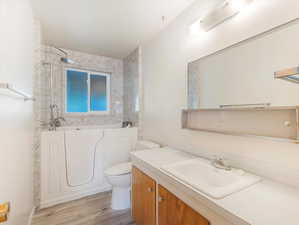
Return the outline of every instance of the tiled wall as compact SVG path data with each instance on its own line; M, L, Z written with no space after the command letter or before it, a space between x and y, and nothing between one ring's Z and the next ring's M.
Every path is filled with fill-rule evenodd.
M121 123L123 119L123 61L121 60L102 56L92 55L80 52L65 49L69 55L68 57L73 60L76 64L62 64L60 61L61 53L53 47L47 46L42 46L42 61L53 64L53 73L52 104L58 104L60 115L64 117L67 121L62 125L67 126L98 125ZM72 115L65 113L65 72L64 74L65 68L73 68L93 71L111 73L111 111L109 115ZM40 107L41 121L49 121L50 112L49 107L51 103L50 76L50 65L43 65L40 75L39 89Z
M140 72L139 68L140 62L139 53L139 49L136 49L128 56L124 59L124 114L124 120L127 121L131 121L135 124L133 125L138 125L140 104L139 87L140 76L139 72Z

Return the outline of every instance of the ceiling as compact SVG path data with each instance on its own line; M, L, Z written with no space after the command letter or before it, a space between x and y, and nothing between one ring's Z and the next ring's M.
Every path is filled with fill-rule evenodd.
M122 58L126 56L140 44L150 39L194 1L195 0L31 0L33 5L33 10L37 18L41 23L44 43L70 49L99 55L103 55L118 58ZM164 23L162 19L163 15L165 18Z

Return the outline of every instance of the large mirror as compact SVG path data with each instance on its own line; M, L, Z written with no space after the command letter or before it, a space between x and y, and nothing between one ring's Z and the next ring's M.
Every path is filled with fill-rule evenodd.
M299 105L299 84L295 82L291 82L285 79L275 78L275 72L290 68L296 68L299 64L299 22L295 21L230 47L208 56L199 59L188 64L188 109L195 109L246 106L264 105L279 106L292 106Z

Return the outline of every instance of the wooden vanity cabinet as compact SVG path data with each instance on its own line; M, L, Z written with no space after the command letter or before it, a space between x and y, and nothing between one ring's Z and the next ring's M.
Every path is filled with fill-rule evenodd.
M170 192L165 188L163 186L159 185L159 191L158 189L159 194L158 201L158 214L159 225L210 225L209 221L194 210Z
M145 174L135 167L133 167L132 172L132 215L136 225L156 225L156 182L151 178Z
M158 225L210 225L209 221L202 216L162 186L158 184L158 190L156 190L156 182L150 177L145 174L135 167L133 167L132 172L132 214L136 225L156 225L156 216L158 216ZM158 215L156 215L156 206L157 204L158 210ZM158 202L156 203L156 199L158 196Z

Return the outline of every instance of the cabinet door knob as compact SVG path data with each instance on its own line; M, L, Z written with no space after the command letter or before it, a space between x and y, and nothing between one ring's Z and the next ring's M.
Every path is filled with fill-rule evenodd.
M160 195L158 198L158 202L162 202L164 200Z
M153 188L149 187L148 186L148 190L147 188L148 192L153 192Z

